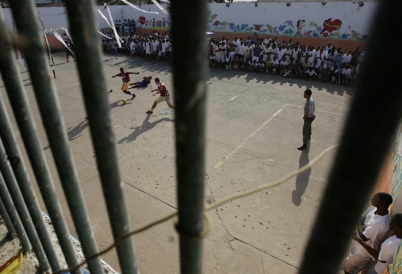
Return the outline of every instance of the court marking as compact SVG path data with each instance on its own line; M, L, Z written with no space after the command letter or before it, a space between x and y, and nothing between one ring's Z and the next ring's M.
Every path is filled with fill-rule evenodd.
M285 104L284 106L275 113L269 118L258 128L254 131L247 137L230 153L215 165L214 168L218 169L234 154L245 145L248 141L250 139L262 129L271 121L276 117L278 116L278 114L289 104Z

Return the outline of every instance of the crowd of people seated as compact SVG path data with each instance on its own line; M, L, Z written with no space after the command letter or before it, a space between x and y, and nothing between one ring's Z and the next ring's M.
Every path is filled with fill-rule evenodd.
M361 70L365 52L361 51L359 46L354 51L333 47L330 42L326 46L316 47L303 45L298 42L293 43L292 39L280 42L277 37L271 40L268 36L262 39L256 35L252 38L248 37L244 42L242 36L231 41L223 36L222 39L208 38L208 46L209 64L211 68L241 70L260 73L267 73L280 75L284 77L291 77L314 81L316 80L347 85L353 85ZM151 34L140 35L127 33L119 34L121 41L121 49L111 31L100 36L105 54L109 53L116 57L118 53L128 54L132 58L139 56L151 60L171 61L173 51L173 45L167 32L163 35L155 31Z
M307 45L303 45L298 42L293 43L292 39L280 42L277 37L270 39L268 35L266 38L259 38L255 36L252 38L248 37L244 42L242 36L231 41L224 37L220 39L213 38L209 40L209 49L210 67L216 68L241 70L282 75L284 77L288 77L301 78L314 81L318 79L324 82L330 82L348 85L353 85L361 70L364 54L358 46L354 51L335 47L328 43L327 46L315 47Z

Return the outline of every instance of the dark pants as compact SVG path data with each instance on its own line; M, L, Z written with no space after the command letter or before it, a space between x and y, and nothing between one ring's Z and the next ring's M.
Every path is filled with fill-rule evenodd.
M311 134L311 125L312 123L315 119L315 117L311 117L313 118L307 118L304 120L303 131L303 143L306 144L309 142Z

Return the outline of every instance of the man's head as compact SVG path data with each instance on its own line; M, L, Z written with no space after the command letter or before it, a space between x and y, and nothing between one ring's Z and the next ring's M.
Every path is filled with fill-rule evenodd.
M151 80L152 78L152 76L148 76L148 80Z
M122 66L120 69L120 72L124 72L124 68Z
M309 98L311 97L312 93L313 92L309 89L305 90L304 94L304 98L308 99Z
M158 84L159 84L160 80L159 78L155 78L155 83Z
M401 238L402 236L402 215L401 213L397 213L391 218L390 225L390 229L395 232L396 236L399 238Z
M373 206L377 207L377 209L389 210L388 209L388 207L392 204L393 200L392 196L389 194L385 192L378 192L372 197L371 202Z

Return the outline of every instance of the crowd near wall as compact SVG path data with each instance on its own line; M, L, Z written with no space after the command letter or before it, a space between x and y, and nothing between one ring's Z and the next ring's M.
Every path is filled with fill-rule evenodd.
M281 2L279 3L232 3L228 6L224 3L209 3L206 21L209 31L215 32L218 38L223 36L231 38L238 36L249 37L256 33L263 36L277 36L281 39L299 41L303 44L324 45L328 42L333 42L337 45L348 49L357 45L363 45L370 36L370 27L374 24L373 15L379 2L363 2L363 6L357 2L313 2L293 2L289 4ZM171 25L170 16L162 12L154 5L142 5L141 9L150 12L156 12L160 14L147 13L132 8L126 5L121 6L110 6L111 13L114 20L118 20L122 22L126 19L135 19L137 32L142 33L156 31L164 33L169 31ZM51 7L49 8L37 8L39 18L43 29L58 29L62 27L68 28L66 9L62 7ZM99 29L110 28L98 12L99 8L108 19L107 11L101 6L94 6L98 23ZM9 9L4 9L7 27L12 33L14 29L12 16ZM164 8L169 8L165 3Z

